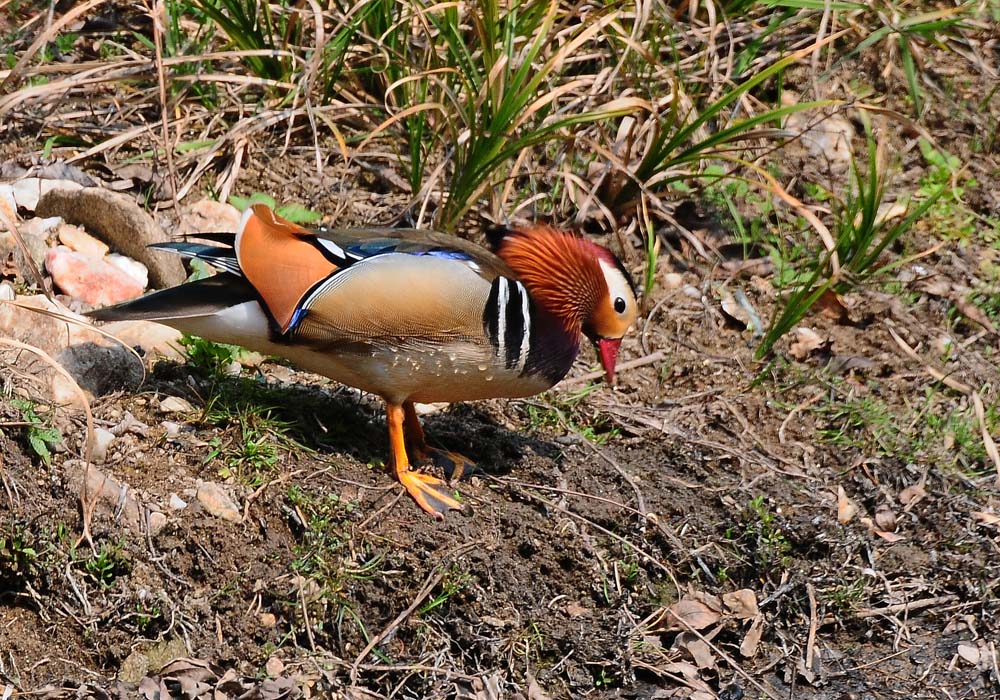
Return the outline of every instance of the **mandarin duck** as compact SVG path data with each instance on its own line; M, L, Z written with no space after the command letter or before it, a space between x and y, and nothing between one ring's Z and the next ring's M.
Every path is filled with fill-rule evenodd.
M581 333L595 343L607 380L613 384L616 359L622 337L637 318L637 303L628 273L611 251L573 234L544 225L498 230L490 235L495 253L457 237L428 231L396 229L310 230L284 220L260 204L247 208L237 233L193 234L215 245L178 240L152 247L203 260L219 270L219 274L152 293L128 302L90 312L93 318L104 321L138 319L157 321L186 333L286 358L303 368L382 397L386 406L391 463L397 478L420 507L440 520L449 509L468 511L442 480L411 468L406 445L418 463L429 460L443 467L448 478L468 472L475 466L463 456L428 446L413 403L524 397L549 389L567 374L579 351Z

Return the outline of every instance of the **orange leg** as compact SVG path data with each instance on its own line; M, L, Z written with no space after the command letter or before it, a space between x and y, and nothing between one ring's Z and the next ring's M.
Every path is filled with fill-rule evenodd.
M392 465L397 478L420 507L438 519L443 519L448 510L469 511L468 507L454 498L444 482L432 476L418 472L411 471L409 462L406 452L403 427L404 423L404 410L402 406L386 402L386 409Z
M405 427L410 446L417 462L431 463L443 470L447 479L452 480L461 479L472 474L476 471L476 464L461 454L428 446L418 417L415 410L413 402L409 401L403 403Z

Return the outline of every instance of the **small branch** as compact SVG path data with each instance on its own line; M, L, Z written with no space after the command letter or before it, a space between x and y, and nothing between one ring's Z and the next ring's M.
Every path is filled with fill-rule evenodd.
M955 595L946 595L942 596L904 603L890 605L879 608L868 608L857 611L854 616L862 619L886 615L894 615L900 613L907 613L918 610L929 608L954 602L960 599Z
M667 351L659 350L643 357L625 362L617 366L616 370L616 374L648 365L666 359ZM562 387L568 387L586 383L603 377L605 373L602 371L595 371L576 377L565 380L559 385Z

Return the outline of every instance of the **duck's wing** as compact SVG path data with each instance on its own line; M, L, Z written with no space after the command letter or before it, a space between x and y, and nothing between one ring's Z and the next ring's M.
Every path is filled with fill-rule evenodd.
M223 271L221 275L153 294L91 314L103 320L130 318L161 320L211 314L239 303L256 300L270 318L275 342L333 344L376 338L423 338L428 340L473 336L484 332L484 307L498 277L514 277L507 265L492 253L463 239L435 232L406 229L307 229L279 218L266 206L256 205L246 210L238 232L202 234L195 236L212 244L184 241L158 244L154 247L204 261Z

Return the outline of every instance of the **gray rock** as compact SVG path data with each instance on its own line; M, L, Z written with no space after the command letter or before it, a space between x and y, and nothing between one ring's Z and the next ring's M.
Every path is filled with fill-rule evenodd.
M81 225L91 234L108 244L114 249L144 264L148 268L151 282L156 287L174 286L183 282L187 276L178 257L162 251L150 250L148 246L154 243L166 242L170 239L154 220L129 197L102 188L84 188L76 191L53 190L44 194L38 202L36 213L43 216L59 216L71 223Z

